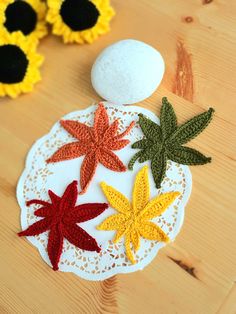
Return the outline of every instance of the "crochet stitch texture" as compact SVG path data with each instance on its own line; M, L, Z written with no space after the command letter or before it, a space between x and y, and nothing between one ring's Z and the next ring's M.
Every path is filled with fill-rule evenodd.
M113 151L119 150L125 147L130 141L122 138L130 132L134 125L133 121L128 128L122 133L118 134L119 121L117 119L109 126L109 119L106 110L102 104L100 103L95 113L94 122L94 126L90 127L77 121L69 120L63 120L60 122L64 129L79 141L66 144L59 148L47 161L49 163L62 161L80 157L85 155L81 168L80 175L81 194L85 193L89 185L95 174L96 169L99 163L111 170L119 172L126 171L126 167Z
M151 168L154 180L157 188L160 188L166 172L167 160L171 160L178 163L186 165L202 165L211 162L211 158L205 156L197 150L188 147L182 146L200 134L208 125L212 119L214 111L213 107L205 112L194 117L180 126L177 125L177 118L172 106L168 101L165 96L162 100L162 104L160 116L160 125L158 125L142 114L139 114L139 124L145 137L141 140L136 142L131 147L135 149L141 149L132 158L129 163L128 167L131 171L137 159L141 163L150 160L151 162Z
M101 214L108 206L106 203L92 203L77 205L76 207L76 202L78 194L77 185L77 181L74 181L68 185L62 197L58 196L50 190L48 193L51 200L51 203L45 201L33 199L33 200L27 202L27 206L34 204L41 205L43 206L36 210L34 214L39 217L43 217L44 218L36 222L23 231L17 234L20 236L35 236L47 231L49 231L47 249L49 258L53 267L53 270L58 270L58 265L62 251L64 238L66 238L70 243L83 250L100 252L100 248L95 239L88 234L85 230L80 227L77 223L85 222L94 218Z
M150 194L150 190L148 176L148 167L144 166L139 172L136 177L133 189L132 203L121 193L112 187L103 182L101 184L102 189L111 207L117 210L119 214L112 215L105 219L97 228L99 230L117 230L116 234L113 240L114 243L118 242L122 237L125 237L125 244L126 254L128 258L133 264L136 262L131 249L130 244L132 244L133 249L136 253L140 247L140 237L150 240L154 240L164 242L170 242L169 238L159 226L152 222L150 220L163 214L180 193L178 192L171 192L160 195L149 201Z

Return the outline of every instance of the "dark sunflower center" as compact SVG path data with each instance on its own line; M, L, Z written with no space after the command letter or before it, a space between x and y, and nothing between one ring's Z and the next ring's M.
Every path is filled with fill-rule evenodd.
M5 46L0 46L0 82L3 83L9 84L18 83L22 81L23 81L28 65L28 59L27 59L25 54L18 46L12 45L3 45Z
M60 10L60 14L64 22L68 26L74 31L82 31L93 27L97 22L99 16L99 12L95 5L91 2L87 0L64 0L61 6Z
M17 31L21 31L24 35L28 35L29 34L35 29L37 21L37 15L35 11L33 9L27 2L21 1L16 1L8 5L8 6L5 12L6 20L5 24L4 25L7 29L10 32Z

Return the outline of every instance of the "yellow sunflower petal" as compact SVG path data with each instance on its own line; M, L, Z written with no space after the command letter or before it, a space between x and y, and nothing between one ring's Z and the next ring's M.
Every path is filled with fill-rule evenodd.
M131 241L134 249L135 251L136 253L140 247L140 236L138 231L134 229L133 229L130 234Z
M144 208L147 204L149 200L150 192L149 182L148 177L148 167L146 166L139 171L136 177L133 190L133 208L135 212L139 212L144 209Z
M151 222L145 222L141 224L140 224L138 229L141 236L149 240L154 240L162 242L168 242L170 241L169 237L165 234L163 230L155 224Z
M148 203L144 209L140 214L140 218L143 220L147 220L152 219L156 217L161 215L171 204L176 198L176 197L180 195L180 193L178 192L170 192L161 195L153 199Z
M121 193L112 187L107 185L105 182L101 182L101 187L110 205L118 211L122 213L127 213L131 211L131 207L128 199Z
M130 240L130 235L128 232L125 237L125 246L127 258L133 263L131 264L135 264L136 262L133 255L130 245L131 239Z
M123 227L126 220L126 219L125 215L121 214L114 214L116 215L112 215L107 218L98 226L97 227L98 230L116 230Z

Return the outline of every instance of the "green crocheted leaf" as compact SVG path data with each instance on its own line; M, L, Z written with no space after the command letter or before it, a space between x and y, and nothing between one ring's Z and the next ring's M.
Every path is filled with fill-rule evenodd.
M138 160L141 155L142 157L143 151L140 151L138 152L133 156L129 162L128 167L129 170L133 170L134 163Z
M161 129L159 125L155 123L148 118L143 115L144 114L139 114L139 124L143 132L147 139L150 139L156 142L157 142L161 143L162 141Z
M179 147L174 147L172 150L168 150L167 154L168 158L169 159L175 162L186 165L202 165L211 162L211 158L209 157L204 156L203 154L196 150L188 147L181 146Z
M167 163L167 157L165 151L161 151L161 152L155 155L151 162L151 169L154 181L157 189L161 188L161 184L165 176Z
M134 143L133 143L131 147L135 149L144 149L148 147L154 143L150 140L146 139L143 139L138 141Z
M176 131L177 127L177 119L176 115L172 106L168 101L166 97L163 97L162 102L162 104L160 116L160 122L161 130L163 138L164 139L168 138L171 135Z
M177 128L173 135L169 138L168 142L168 146L175 145L180 145L185 144L194 138L202 132L208 125L212 119L213 114L214 110L215 109L211 108L208 111L198 115L194 117L188 121Z
M158 153L158 152L160 145L161 144L156 144L151 146L150 146L142 152L142 154L139 159L139 162L142 163L151 159L152 159L153 156L157 153Z

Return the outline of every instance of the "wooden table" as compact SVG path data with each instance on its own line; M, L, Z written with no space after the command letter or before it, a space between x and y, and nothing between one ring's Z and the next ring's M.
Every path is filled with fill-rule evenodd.
M0 167L1 171L0 190L1 217L0 228L1 257L0 262L1 281L0 288L0 313L7 313L182 313L236 313L236 218L235 195L236 121L236 26L235 22L236 8L236 0L139 0L113 1L117 14L112 24L112 32L91 45L63 45L60 39L49 36L41 42L39 50L46 58L42 71L43 79L32 94L22 96L15 100L2 99L0 103ZM186 209L186 216L183 228L175 243L165 247L145 270L127 275L118 275L102 282L89 282L69 273L54 272L43 262L36 249L25 240L19 240L15 233L20 230L20 209L16 201L15 192L17 181L23 169L26 154L35 140L47 133L53 124L63 115L74 110L84 108L99 100L90 83L90 69L98 53L109 44L124 38L134 38L147 42L161 51L166 63L166 73L160 88L153 96L139 104L159 114L162 95L167 97L174 104L180 123L213 105L216 111L214 120L207 130L192 143L196 148L213 157L213 163L201 167L191 168L193 176L193 192Z

